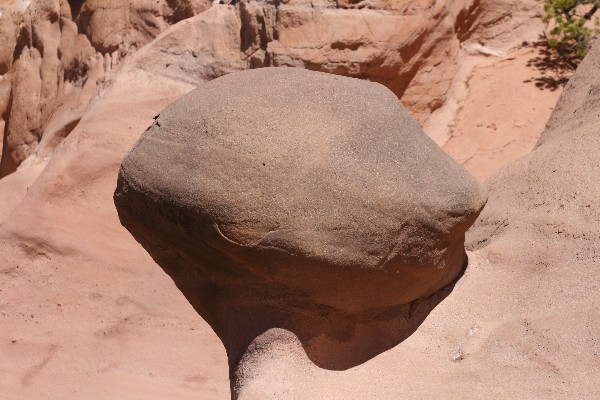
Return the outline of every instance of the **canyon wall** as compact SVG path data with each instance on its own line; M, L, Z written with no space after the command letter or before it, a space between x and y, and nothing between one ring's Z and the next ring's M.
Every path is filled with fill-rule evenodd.
M292 66L372 80L383 84L395 93L421 124L443 105L458 68L461 51L497 52L515 45L515 32L532 30L531 18L539 4L535 2L472 0L448 1L423 0L415 1L320 1L292 0L283 2L268 0L242 0L237 6L212 4L206 0L137 0L101 1L33 0L26 9L27 1L3 3L0 18L0 36L6 44L0 54L0 126L4 132L0 176L11 174L30 155L44 159L77 124L97 90L101 90L111 72L122 60L142 47L171 25L212 7L232 7L238 23L228 26L233 30L226 35L239 35L239 46L225 48L230 42L216 38L211 49L206 48L194 54L174 53L167 49L156 57L155 63L166 63L169 56L192 56L182 74L193 81L197 71L193 68L203 68L205 56L215 49L240 55L243 69L267 66Z
M47 157L52 150L77 124L104 76L124 58L149 42L171 24L205 10L210 7L210 3L190 0L174 1L151 1L137 0L101 1L33 0L24 10L25 2L7 2L2 5L0 19L0 37L3 41L0 57L0 123L4 132L2 154L0 165L0 177L10 174L34 151L38 157Z

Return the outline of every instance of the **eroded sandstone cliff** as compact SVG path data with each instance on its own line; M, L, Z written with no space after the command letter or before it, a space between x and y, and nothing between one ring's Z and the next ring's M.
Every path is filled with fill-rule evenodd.
M189 59L181 75L192 81L197 80L197 68L208 68L204 59L216 51L218 62L227 64L231 58L241 58L234 66L224 65L214 76L234 70L267 66L293 66L372 80L383 84L397 95L421 124L446 102L446 96L456 74L462 49L497 52L515 45L515 32L525 32L525 37L532 38L530 18L537 6L536 2L469 0L451 1L303 1L242 0L237 6L215 5L233 10L234 16L219 22L230 29L223 38L212 37L212 44L188 53L185 40L171 41L170 46L182 48L178 51L165 47L153 62L169 67L168 55ZM120 61L142 47L170 25L208 9L212 5L207 0L153 1L134 0L101 1L33 0L25 10L23 2L9 2L2 5L0 36L6 40L0 59L0 127L4 128L0 177L10 174L31 154L43 159L76 126L97 90Z
M120 225L112 200L119 164L129 148L163 108L203 82L229 72L246 68L251 59L242 51L240 6L216 6L174 25L113 67L105 70L106 58L98 61L104 72L77 124L44 159L34 157L0 180L0 355L0 385L8 398L43 398L82 399L176 397L184 399L224 399L230 396L226 353L215 334L183 298L173 283ZM323 387L329 388L328 398L508 398L598 398L598 329L597 279L598 239L595 224L596 121L579 117L594 114L597 61L590 61L569 91L578 95L561 106L536 152L490 181L490 203L470 240L470 267L453 292L436 308L414 334L402 344L347 372L318 369L306 356L301 343L282 334L268 349L260 338L253 344L255 351L269 350L279 360L257 366L307 380L299 382L308 397L323 398ZM482 24L487 33L515 23L528 3L476 2L461 15L469 21L491 21ZM481 36L478 23L467 23L472 33L463 43L463 51L477 52L501 49L517 36ZM13 50L0 46L3 59L1 85L12 87ZM15 30L6 26L3 12L2 37L17 43ZM507 4L511 6L492 18L484 11ZM4 93L1 107L8 107L12 95ZM516 24L522 28L532 20L528 17ZM558 122L569 121L572 114L578 117L560 128ZM40 52L28 46L21 54ZM471 38L478 46L465 46Z
M149 42L170 25L207 9L211 3L195 1L100 1L34 0L25 8L28 2L6 2L1 6L0 25L0 37L3 42L0 57L0 114L4 135L2 154L0 162L0 177L10 174L32 153L42 158L48 156L56 145L75 127L86 109L101 79L124 58Z

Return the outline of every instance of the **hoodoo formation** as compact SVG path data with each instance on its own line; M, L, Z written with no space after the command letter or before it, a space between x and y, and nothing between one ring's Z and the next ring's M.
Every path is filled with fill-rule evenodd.
M541 0L241 0L234 5L204 0L1 0L0 13L0 281L0 399L153 399L202 400L286 398L335 400L600 399L600 301L600 184L600 46L592 49L554 106L571 71L563 69L546 47L534 43L544 28ZM484 182L490 200L464 238L468 259L466 270L462 236L485 200L476 184L424 136L391 93L373 83L295 70L234 73L259 67L295 67L378 82L394 93L425 132L468 171ZM113 199L122 161L149 125L149 130L125 160L117 198L122 219L148 251L122 226Z
M303 70L266 68L227 75L203 85L164 109L123 160L114 199L122 223L171 277L184 295L221 338L228 353L233 395L240 398L258 397L256 381L278 381L277 372L255 373L262 359L276 357L269 349L270 343L290 343L290 333L297 337L310 360L319 367L336 370L351 368L394 346L411 334L434 306L448 294L466 266L464 235L483 207L487 198L478 183L424 134L390 90L376 83Z

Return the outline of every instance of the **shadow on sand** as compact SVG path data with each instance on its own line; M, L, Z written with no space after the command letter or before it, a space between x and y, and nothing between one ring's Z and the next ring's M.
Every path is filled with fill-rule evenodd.
M554 49L549 47L542 37L538 41L531 43L524 43L524 47L528 47L535 50L535 56L527 61L527 66L537 71L540 74L524 81L524 83L533 82L538 89L543 90L548 90L553 91L563 88L571 77L577 66L578 60L573 57L563 57Z

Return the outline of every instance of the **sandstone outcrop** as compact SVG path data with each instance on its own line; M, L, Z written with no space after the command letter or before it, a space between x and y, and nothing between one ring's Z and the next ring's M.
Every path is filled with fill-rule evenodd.
M155 41L124 60L104 79L80 121L45 162L33 164L26 160L13 174L0 179L0 323L0 385L3 396L13 399L30 398L58 398L66 400L120 398L136 399L165 398L220 400L229 396L228 370L225 352L218 338L187 302L175 286L119 222L112 198L121 160L156 114L169 104L194 88L194 84L177 79L184 74L169 74L170 69L181 71L192 60L173 56L170 67L157 62L156 56L172 47L174 41L191 52L210 47L211 41L223 42L231 30L230 21L236 21L234 7L214 7L192 18L194 29L185 34L190 27L185 22L174 25ZM218 68L197 69L195 83L214 78ZM227 46L239 46L239 42L227 42Z
M392 347L410 334L433 306L444 297L465 268L464 233L485 205L485 197L475 180L436 146L420 129L391 92L380 85L349 78L291 68L269 68L227 75L204 85L164 109L122 162L115 201L122 223L168 273L188 299L222 339L229 356L234 394L241 395L245 383L235 375L240 363L252 341L270 329L284 328L298 337L310 359L321 367L338 370L353 367ZM419 307L419 300L430 303Z
M382 0L323 0L319 1L299 0L278 1L270 0L240 0L240 11L242 26L243 51L248 55L252 66L292 66L372 80L383 84L396 94L421 124L446 101L446 94L457 71L461 46L475 44L480 47L488 45L499 52L517 44L510 41L517 31L531 30L525 35L533 41L539 34L534 30L540 24L518 15L529 15L540 5L534 1L515 1L463 0L447 2L424 0L402 0L393 2Z
M83 2L62 0L33 0L27 9L19 8L19 2L9 2L0 9L0 38L3 44L0 54L0 127L4 127L4 136L0 166L0 177L10 174L33 152L41 158L46 157L77 125L95 92L97 83L119 64L122 59L148 43L171 24L206 10L210 5L209 1L201 2L196 0L166 1L123 0L115 1L103 1L89 0Z
M165 51L154 62L169 64L168 57L189 57L192 68L182 71L191 81L207 50L210 57L243 58L244 69L268 66L294 66L371 80L382 83L400 97L413 115L421 124L446 101L446 95L457 71L461 47L492 45L492 53L513 45L507 35L531 26L528 18L518 15L530 15L537 4L534 0L520 1L463 0L450 2L414 1L305 1L242 0L238 6L214 5L220 8L232 8L236 13L224 40L212 37L213 45L193 54ZM34 0L25 11L26 2L8 2L2 6L0 36L6 44L0 52L0 125L5 124L0 177L13 172L32 152L43 159L68 135L80 119L94 94L97 86L125 58L149 42L172 24L207 10L213 5L207 0L134 0L102 1ZM228 47L232 36L238 37L239 47Z

